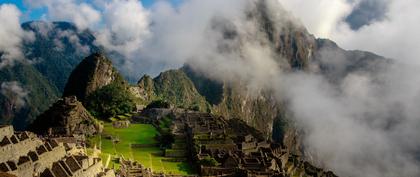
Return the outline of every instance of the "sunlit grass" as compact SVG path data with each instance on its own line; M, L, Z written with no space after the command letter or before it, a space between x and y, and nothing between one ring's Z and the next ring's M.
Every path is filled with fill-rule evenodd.
M146 167L150 168L155 172L160 172L183 175L193 174L193 172L186 162L170 162L164 161L163 152L159 147L155 146L158 143L154 137L160 133L150 124L132 124L127 128L114 128L111 123L105 123L102 136L91 137L90 141L100 146L102 151L101 156L105 165L109 154L113 157L122 156L126 159L135 160L141 163ZM152 147L138 148L132 148L131 144L143 144L152 145ZM111 160L107 168L113 168L111 167L119 168L119 163ZM113 141L118 140L118 143L113 143Z

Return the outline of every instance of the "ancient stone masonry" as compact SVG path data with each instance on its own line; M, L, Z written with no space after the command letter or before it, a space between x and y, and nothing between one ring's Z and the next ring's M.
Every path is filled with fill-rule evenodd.
M38 138L35 134L28 132L14 132L13 127L11 126L2 126L0 129L0 135L1 141L0 146L0 173L18 176L19 177L29 177L33 176L40 177L114 177L115 175L114 171L103 168L101 159L88 156L82 151L76 151L73 149L77 148L81 149L80 145L76 145L67 143L59 142L54 138Z
M55 103L46 111L37 118L29 128L32 131L38 134L45 134L66 135L81 134L90 135L100 133L102 129L101 125L96 121L84 107L81 102L79 102L75 96L68 96L70 97L65 97L59 100Z
M233 123L229 119L229 123L222 118L206 113L183 113L176 116L172 131L177 135L184 130L188 145L187 148L191 162L196 162L195 164L198 168L201 176L276 176L284 177L295 176L324 177L336 177L331 171L327 172L308 163L296 155L290 154L288 150L282 146L263 139L259 132L242 122Z
M140 164L136 162L129 161L121 159L120 161L121 167L120 172L121 170L120 175L124 177L152 177L153 175L150 168L147 168Z

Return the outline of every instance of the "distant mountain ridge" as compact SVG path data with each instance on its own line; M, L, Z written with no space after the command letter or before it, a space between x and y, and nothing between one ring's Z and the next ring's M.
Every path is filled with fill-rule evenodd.
M7 110L8 105L7 100L3 95L0 95L0 106L5 109L0 109L1 120L0 118L0 124L13 124L16 129L20 130L24 128L29 124L41 113L45 110L60 97L71 71L89 54L100 49L92 43L95 39L92 33L87 30L80 32L74 24L67 22L54 22L33 21L26 22L21 25L24 30L33 32L35 36L35 41L24 44L22 49L27 59L34 62L34 64L30 64L16 63L15 66L3 68L0 72L0 83L16 81L20 83L23 88L29 92L28 96L25 100L26 104L22 109L16 110Z

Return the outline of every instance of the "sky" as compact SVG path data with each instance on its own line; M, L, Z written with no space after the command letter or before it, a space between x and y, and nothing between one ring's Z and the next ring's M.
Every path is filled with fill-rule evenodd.
M0 0L0 4L5 4L7 3L14 4L20 9L23 14L22 18L21 19L22 22L29 21L37 20L41 19L44 14L47 13L47 9L45 7L41 8L34 9L28 8L28 7L27 3L23 2L26 0ZM158 1L156 0L141 0L142 3L144 7L148 8L150 7ZM174 5L179 5L184 0L167 0L169 1ZM89 2L91 0L89 0L85 2Z
M225 83L240 83L247 97L258 96L263 91L273 92L272 99L287 104L298 127L304 131L302 140L306 150L319 158L320 164L342 176L392 177L399 176L420 176L420 160L414 158L420 154L420 115L420 76L419 42L420 40L420 0L218 0L150 1L139 2L135 0L24 0L25 4L20 1L8 1L15 5L6 5L4 0L0 6L0 50L3 54L0 68L26 59L20 50L23 42L33 40L33 34L21 29L20 23L28 19L40 19L49 21L62 20L73 22L79 29L92 29L96 38L95 42L107 50L121 55L122 65L117 66L123 72L135 73L138 79L142 73L152 73L157 74L163 70L180 67L185 63L191 64L196 71L214 80ZM274 22L273 28L279 32L289 25L303 26L317 38L329 38L345 49L370 51L393 60L387 67L365 72L350 72L334 83L317 72L291 72L281 64L286 60L272 49L260 23L249 18L248 13L258 11L257 3L263 3L266 8L267 17ZM320 49L323 62L334 68L344 68L353 66L341 54L333 49ZM18 83L11 82L2 86L5 95L20 90ZM48 32L48 26L39 25L39 30ZM70 35L73 42L78 43L78 38ZM231 36L226 37L226 32L230 32Z

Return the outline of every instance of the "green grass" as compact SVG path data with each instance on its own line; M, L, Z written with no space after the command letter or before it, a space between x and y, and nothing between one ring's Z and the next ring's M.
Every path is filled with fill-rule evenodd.
M131 144L158 144L154 137L160 133L152 125L146 124L132 124L128 127L130 128L114 129L111 123L105 123L103 134L102 136L91 137L90 140L93 143L101 144L102 151L101 156L105 165L109 154L112 156L122 156L126 159L136 160L145 166L152 169L155 172L160 172L183 175L195 174L194 173L186 162L171 162L161 161L166 158L163 155L163 151L157 147L137 148L131 148ZM109 134L115 138L119 139L118 143L114 144L111 139L106 138ZM111 161L108 167L119 167L118 162Z

